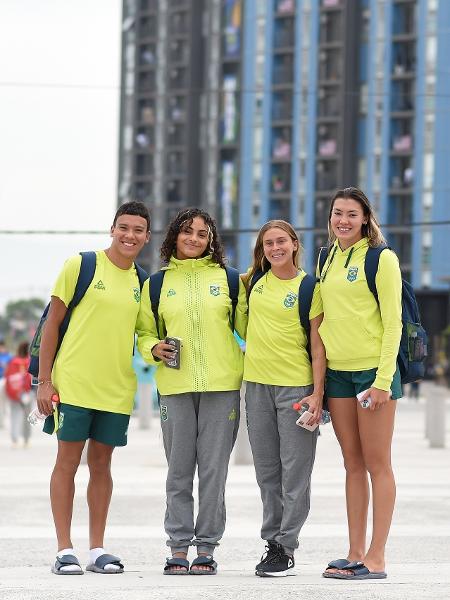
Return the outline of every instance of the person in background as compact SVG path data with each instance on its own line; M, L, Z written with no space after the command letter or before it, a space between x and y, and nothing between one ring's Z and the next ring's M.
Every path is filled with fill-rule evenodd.
M146 308L150 335L139 336L138 347L145 360L157 365L156 381L160 397L161 424L168 469L166 484L167 509L164 523L172 556L167 558L164 570L165 575L215 575L218 565L212 556L224 532L226 516L224 494L230 456L238 432L243 357L231 325L232 308L221 242L214 221L208 213L196 208L182 210L170 223L161 251L165 274L161 290L157 326L147 295L143 293L143 303ZM241 337L245 337L247 310L245 287L239 279L239 295L235 315L235 328ZM176 369L167 366L174 358L173 347L165 342L164 331L171 337L181 338L180 367ZM193 478L197 467L199 486L198 513L194 524ZM196 547L197 556L189 566L187 556L190 545Z
M395 502L395 482L391 462L391 448L397 399L403 396L397 360L402 329L401 314L402 284L399 263L396 255L389 248L381 252L376 280L378 303L367 285L365 273L365 259L369 247L378 247L385 242L369 201L362 191L354 186L335 192L331 202L328 221L329 237L328 256L319 275L324 317L319 332L325 346L328 363L326 382L327 397L334 430L342 451L346 476L346 494L349 543L348 557L331 561L323 574L327 578L350 579L385 579L385 550ZM370 546L366 550L366 537L369 495L369 477L372 489L373 525ZM363 407L368 400L371 405Z
M4 427L4 421L6 410L6 401L7 403L4 386L5 384L4 377L4 371L8 362L11 360L12 356L8 351L5 344L4 340L0 338L0 428Z
M31 427L27 419L30 408L31 398L32 394L31 389L31 376L28 372L29 362L29 346L28 342L21 342L17 349L17 355L12 358L7 364L4 372L5 384L5 394L9 402L10 410L10 417L11 437L13 448L17 448L21 438L26 448L31 434Z

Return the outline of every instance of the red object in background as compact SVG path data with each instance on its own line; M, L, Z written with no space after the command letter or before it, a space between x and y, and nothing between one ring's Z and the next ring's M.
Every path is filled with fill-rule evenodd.
M8 364L5 370L4 376L5 378L5 391L9 399L13 401L20 402L22 394L30 391L32 379L30 374L28 372L28 368L30 360L29 357L14 357Z

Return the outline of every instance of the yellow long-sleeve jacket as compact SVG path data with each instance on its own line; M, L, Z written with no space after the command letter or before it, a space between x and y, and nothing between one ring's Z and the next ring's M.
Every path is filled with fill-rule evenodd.
M238 390L241 386L243 370L243 354L230 327L231 303L225 270L209 257L180 260L172 257L167 267L161 291L159 309L161 336L165 330L168 336L182 338L180 370L168 368L162 361L156 361L150 351L159 341L157 330L149 299L149 280L145 284L142 292L141 309L138 324L139 328L138 349L148 363L157 365L156 382L160 395L170 395L190 392ZM239 296L235 317L235 328L241 337L245 337L247 322L247 305L245 288L240 280Z
M383 390L389 390L395 370L402 328L401 315L401 275L397 257L391 250L385 250L381 253L376 278L379 306L367 285L364 268L365 257L369 246L367 238L364 238L342 252L337 240L331 249L321 274L320 287L324 316L319 332L325 346L329 369L345 371L356 371L377 368L377 374L373 386Z

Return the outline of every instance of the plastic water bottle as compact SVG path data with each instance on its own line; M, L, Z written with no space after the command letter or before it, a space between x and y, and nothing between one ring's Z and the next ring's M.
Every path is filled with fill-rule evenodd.
M27 420L33 426L43 422L47 417L47 415L42 414L39 410L37 406L29 413ZM59 396L56 394L52 394L52 402L53 408L54 410L59 402Z
M298 412L300 416L305 412L309 410L309 405L305 403L305 404L301 405L298 401L292 405L292 408ZM331 418L330 414L328 410L323 409L322 412L319 424L323 425L327 424L331 422Z

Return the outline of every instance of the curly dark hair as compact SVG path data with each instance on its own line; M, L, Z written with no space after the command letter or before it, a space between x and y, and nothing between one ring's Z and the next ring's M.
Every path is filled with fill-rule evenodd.
M215 220L206 212L198 208L187 208L179 212L176 216L169 224L165 239L162 244L160 252L161 258L164 264L168 264L176 249L176 243L178 235L184 225L191 225L195 217L199 217L203 219L209 230L208 242L208 246L202 256L206 256L211 253L212 260L223 268L225 267L225 263L223 247L216 226Z

